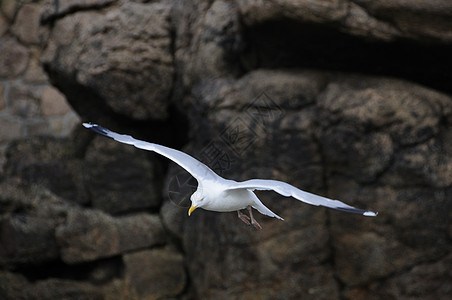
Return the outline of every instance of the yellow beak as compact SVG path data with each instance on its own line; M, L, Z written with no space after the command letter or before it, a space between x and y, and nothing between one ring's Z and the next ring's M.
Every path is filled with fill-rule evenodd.
M189 207L188 215L190 216L193 211L198 207L196 206L191 205L190 209Z

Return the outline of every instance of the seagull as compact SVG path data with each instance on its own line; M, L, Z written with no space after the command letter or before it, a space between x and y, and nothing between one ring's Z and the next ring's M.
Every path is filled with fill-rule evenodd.
M264 215L282 220L285 220L273 212L260 201L254 192L256 190L270 190L286 197L291 197L311 205L327 207L335 210L369 216L377 216L378 213L372 211L359 209L344 203L338 200L334 200L303 191L285 182L276 180L258 179L252 179L240 182L232 180L226 179L218 175L206 165L184 152L157 144L136 139L129 135L119 134L102 127L96 124L88 123L83 123L84 127L104 136L111 138L119 142L135 146L137 148L155 152L171 160L187 171L197 180L198 184L197 190L190 197L191 205L188 211L189 217L196 208L202 208L206 210L220 212L230 212L237 211L238 216L242 221L248 225L253 225L257 230L263 229L253 216L252 207L260 213ZM241 211L246 209L250 215L248 216Z

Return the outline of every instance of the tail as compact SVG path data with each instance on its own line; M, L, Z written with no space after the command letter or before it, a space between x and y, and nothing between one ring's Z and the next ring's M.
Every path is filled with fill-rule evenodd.
M274 217L283 221L284 221L284 219L273 212L263 204L255 194L251 191L248 192L251 193L254 199L254 205L252 205L252 207L262 214L270 217Z

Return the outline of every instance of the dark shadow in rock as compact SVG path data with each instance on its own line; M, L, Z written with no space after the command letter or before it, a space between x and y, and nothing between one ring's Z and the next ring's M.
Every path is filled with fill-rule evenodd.
M376 42L345 34L334 28L334 23L330 26L324 26L308 24L287 20L276 20L251 27L244 27L244 39L247 43L247 47L241 59L246 72L259 68L313 68L318 69L369 74L404 78L450 93L452 92L451 82L452 76L450 72L452 65L450 58L452 51L452 45L441 45L437 43L426 43L414 42L400 39L390 42Z
M123 262L121 256L109 257L111 258L100 259L93 262L89 262L72 265L66 265L63 261L59 260L36 266L31 266L27 265L22 267L19 267L15 270L25 276L30 282L34 282L44 280L51 278L67 279L72 280L88 280L99 284L107 282L115 278L120 278L123 271Z

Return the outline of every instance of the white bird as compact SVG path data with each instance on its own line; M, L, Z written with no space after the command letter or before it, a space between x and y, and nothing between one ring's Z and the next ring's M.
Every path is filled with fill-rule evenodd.
M377 216L375 212L356 208L340 201L327 198L303 191L287 183L275 180L255 179L239 182L223 178L217 174L204 164L186 153L160 145L136 139L129 135L118 134L98 125L89 123L83 123L83 126L92 130L97 133L111 138L119 142L132 145L138 148L155 152L166 157L176 163L188 172L197 180L198 184L197 190L190 196L191 204L188 213L189 217L196 208L219 212L228 212L237 211L240 219L247 224L252 225L257 229L262 229L258 222L254 219L251 208L255 209L262 214L282 220L284 219L277 215L264 205L258 198L253 191L256 190L271 190L287 197L292 197L300 201L313 205L326 207L341 211L359 214L366 216ZM249 212L249 217L240 211L246 208Z

